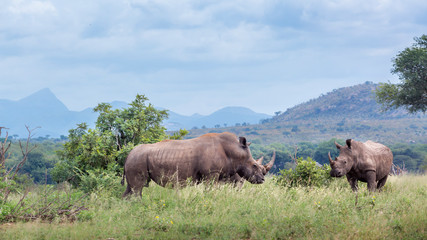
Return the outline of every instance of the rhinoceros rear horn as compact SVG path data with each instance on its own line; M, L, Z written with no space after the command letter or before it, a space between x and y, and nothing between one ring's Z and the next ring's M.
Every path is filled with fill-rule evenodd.
M336 144L337 149L341 149L343 147L335 141L334 140L335 146Z
M263 159L264 157L263 156L261 157L257 160L256 159L257 164L262 165Z
M273 167L276 155L276 153L274 150L272 158L269 163L264 166L267 172Z

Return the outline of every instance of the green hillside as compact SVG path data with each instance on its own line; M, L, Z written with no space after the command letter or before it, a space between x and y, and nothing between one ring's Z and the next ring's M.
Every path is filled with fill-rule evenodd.
M224 128L191 130L188 138L195 137L210 132L218 132L229 131L241 136L245 136L253 141L264 144L279 142L289 144L296 144L300 142L320 142L335 138L344 139L351 138L362 141L371 140L387 144L398 143L427 143L427 119L423 114L412 115L401 109L388 112L382 112L374 97L374 90L379 86L370 82L334 90L317 98L288 109L284 112L270 119L264 120L262 124Z
M336 89L331 92L324 94L317 98L288 109L283 113L273 118L272 121L277 122L297 120L311 120L340 118L363 119L372 119L376 120L381 119L412 118L417 117L408 114L405 110L401 109L384 112L381 111L380 106L375 100L375 91L378 85L371 82L366 82L366 83L358 85Z

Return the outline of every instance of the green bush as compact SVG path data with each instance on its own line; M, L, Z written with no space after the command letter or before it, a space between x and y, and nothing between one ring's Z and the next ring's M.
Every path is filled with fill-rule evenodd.
M30 189L26 189L26 194L18 193L11 193L6 203L5 201L0 202L0 224L6 222L41 220L50 222L57 221L74 221L78 219L90 219L90 212L85 212L89 209L85 206L87 202L87 194L85 194L79 190L71 189L71 185L35 185Z
M294 169L286 169L280 170L278 175L274 177L276 181L279 185L287 187L308 186L315 186L317 187L329 185L331 178L329 173L331 169L329 165L317 166L316 162L309 157L308 156L306 160L300 157L297 161L298 163Z
M11 173L7 174L5 169L3 168L4 169L0 169L0 203L5 203L7 199L9 194L12 193L22 192L25 188L27 188L32 185L32 180L30 179L28 175L22 174L24 175L17 174L17 175L13 177L13 173Z
M9 215L14 207L12 203L8 202L0 202L0 222L4 221Z
M79 173L80 182L79 189L87 193L98 191L105 189L107 189L109 193L115 196L120 196L124 190L120 183L121 179L117 174L117 170L115 168L119 167L111 163L108 169L101 169L87 170L87 173Z

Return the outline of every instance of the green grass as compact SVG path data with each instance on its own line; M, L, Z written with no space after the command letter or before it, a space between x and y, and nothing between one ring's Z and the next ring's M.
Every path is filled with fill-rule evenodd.
M118 192L101 191L91 195L85 204L90 210L82 212L76 222L61 222L59 218L50 223L39 221L4 224L0 226L0 239L386 239L427 239L427 176L417 176L409 175L401 177L391 177L381 193L367 193L366 184L362 184L358 194L353 193L344 179L339 179L326 188L284 188L276 185L270 176L263 185L252 185L247 182L241 190L225 185L213 185L205 184L177 189L166 189L153 184L143 190L143 198L133 198L129 200L120 200Z

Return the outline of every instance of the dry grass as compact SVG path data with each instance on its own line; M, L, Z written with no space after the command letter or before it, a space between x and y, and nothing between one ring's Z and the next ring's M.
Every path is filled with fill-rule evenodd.
M58 220L51 223L38 222L6 224L0 225L0 239L186 239L386 239L427 239L427 176L417 176L409 175L400 177L391 177L382 192L372 194L367 192L365 185L361 185L357 198L344 179L339 179L326 188L284 188L276 185L270 177L263 185L252 185L247 182L241 190L225 185L203 185L191 186L180 189L165 189L154 184L144 189L142 199L136 198L125 201L114 196L121 194L105 191L92 194L87 202L89 210L81 213L78 221L71 223L62 223Z

